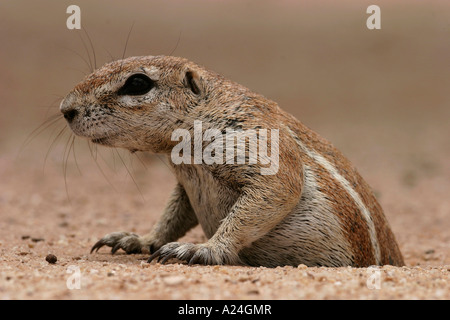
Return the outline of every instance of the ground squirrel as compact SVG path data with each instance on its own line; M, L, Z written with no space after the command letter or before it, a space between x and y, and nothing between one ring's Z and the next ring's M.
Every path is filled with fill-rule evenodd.
M393 234L380 206L370 188L353 166L332 144L308 128L269 99L183 58L167 56L144 56L124 59L109 63L90 74L67 95L60 105L60 109L74 133L101 145L124 148L133 151L147 151L167 155L178 183L160 220L147 235L141 236L127 232L115 232L107 235L94 245L91 252L106 245L112 247L112 252L122 249L129 253L140 253L145 248L149 248L151 254L149 262L156 258L162 263L174 258L193 264L234 264L269 267L304 264L308 266L350 266L361 267L387 264L401 266L404 262ZM195 137L195 121L201 122L201 135L211 128L224 134L229 129L249 132L265 142L269 151L275 145L278 153L278 162L273 174L262 174L262 169L268 167L263 158L250 159L249 143L244 144L244 163L232 162L212 163L198 162L174 164L173 151L182 139L173 139L174 130L181 129ZM198 223L208 238L207 243L197 244L175 242ZM194 138L186 141L189 146L206 148L218 139L201 140ZM278 131L276 137L260 134L265 129ZM190 159L194 156L183 149Z

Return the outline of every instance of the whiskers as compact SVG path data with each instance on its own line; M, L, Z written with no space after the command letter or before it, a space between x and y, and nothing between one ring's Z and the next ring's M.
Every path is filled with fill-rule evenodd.
M92 57L89 49L86 43L83 38L79 32L77 32L77 34L80 40L81 41L87 55L87 59L75 52L78 56L82 58L82 59L87 65L88 66L91 73L95 71L96 68L97 70L97 60L94 46L93 45L92 41L88 33L84 27L83 31L88 40L92 54Z
M146 201L137 177L139 176L134 159L147 171L147 167L145 162L138 153L130 153L116 148L99 146L91 141L86 139L77 137L68 126L62 114L58 112L49 116L40 124L28 134L21 146L16 157L16 160L24 156L27 148L31 147L34 143L39 144L45 143L43 154L42 172L45 172L49 165L50 159L56 159L56 163L61 165L61 169L67 201L72 205L73 204L70 179L73 173L78 173L81 177L86 170L86 166L92 167L92 162L96 168L93 169L89 168L88 172L97 171L115 193L119 193L117 186L117 180L113 178L121 169L125 169L125 179L130 179L138 192L142 201ZM84 176L94 179L94 176L89 174ZM89 180L87 179L83 183L90 184ZM33 154L29 157L34 157L37 155ZM56 157L52 155L56 153ZM122 181L119 185L123 185Z
M20 155L25 147L39 135L43 132L49 128L53 126L60 120L63 118L62 114L54 114L46 119L45 121L28 134L28 135L22 144L19 150L19 155Z
M48 171L49 163L55 161L61 167L67 201L72 204L73 186L70 182L73 173L83 174L90 179L95 179L92 175L86 174L86 172L97 171L104 179L114 192L118 193L120 189L114 176L121 170L126 174L126 179L130 179L139 193L141 198L145 201L141 186L138 182L140 165L147 171L145 160L138 152L128 153L121 149L110 147L99 146L88 139L80 138L73 133L59 110L52 115L47 114L56 109L53 103L46 112L46 119L38 126L29 133L19 150L17 157L23 155L25 149L36 141L38 137L49 136L43 151L43 157L42 172ZM65 48L80 58L87 67L88 71L92 74L97 68L97 61L98 57L91 37L84 27L83 30L76 32L81 44L81 54L69 48ZM121 60L125 58L129 42L134 26L134 21L127 34L121 56ZM63 101L63 97L59 97L59 102ZM89 180L87 179L83 183L89 184ZM175 50L180 41L179 36ZM115 58L108 52L111 59ZM139 168L136 168L136 161Z

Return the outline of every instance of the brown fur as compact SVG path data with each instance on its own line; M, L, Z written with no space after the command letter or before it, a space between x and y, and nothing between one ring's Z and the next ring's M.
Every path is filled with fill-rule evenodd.
M129 253L140 252L147 246L153 254L148 261L158 257L163 263L172 258L200 264L241 264L272 267L280 265L341 266L350 265L359 267L381 264L404 265L403 259L382 210L370 188L347 159L327 141L309 129L292 116L280 109L276 103L185 59L165 56L130 58L113 62L97 70L74 88L61 104L61 110L70 120L70 126L75 133L102 145L125 148L134 151L149 151L168 155L178 142L170 140L174 129L186 129L194 136L194 120L202 120L204 131L209 128L224 132L228 128L239 130L279 129L279 167L275 175L261 175L261 168L266 167L259 161L255 164L171 164L178 184L160 220L149 234L141 237L127 232L117 232L107 235L94 245L92 251L106 245L113 248L113 252L122 249ZM154 80L156 87L144 95L122 97L117 92L131 75L142 72ZM201 225L209 240L203 244L195 244L174 242L197 224ZM269 134L267 141L269 150L273 142Z

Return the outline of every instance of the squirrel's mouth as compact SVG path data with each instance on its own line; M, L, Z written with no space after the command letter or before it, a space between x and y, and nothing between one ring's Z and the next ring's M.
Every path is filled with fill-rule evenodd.
M99 138L91 139L92 142L103 146L112 147L117 147L114 143L113 138L117 136L118 135L113 135L115 136L110 136ZM134 153L138 151L142 151L142 150L135 148L129 148L125 147L125 149L127 149L132 153Z

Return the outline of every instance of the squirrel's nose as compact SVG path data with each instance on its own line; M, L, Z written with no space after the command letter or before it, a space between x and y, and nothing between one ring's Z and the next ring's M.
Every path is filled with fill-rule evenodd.
M79 112L75 106L74 108L74 98L72 94L70 94L61 102L60 106L60 110L64 116L64 117L70 124L75 118Z
M78 111L75 109L70 109L62 111L65 119L70 123L72 122L74 118L78 115Z

